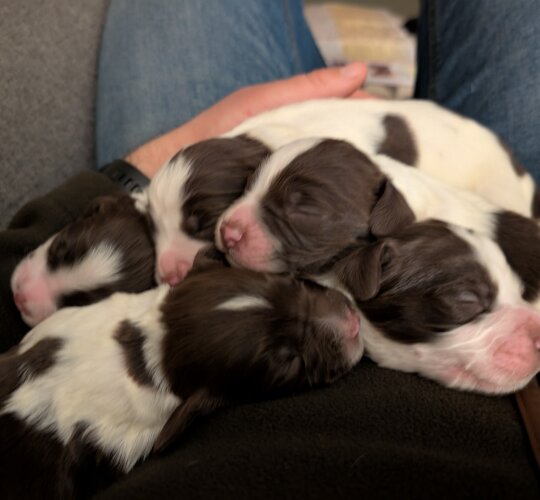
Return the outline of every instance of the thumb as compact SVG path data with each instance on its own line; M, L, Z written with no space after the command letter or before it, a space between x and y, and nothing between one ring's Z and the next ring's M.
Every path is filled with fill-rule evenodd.
M299 101L318 98L339 97L347 97L357 90L365 79L367 71L366 65L360 62L355 62L345 66L319 69L314 71L289 78L256 86L260 97L264 98L264 107L269 108ZM271 86L271 91L265 92L265 86Z

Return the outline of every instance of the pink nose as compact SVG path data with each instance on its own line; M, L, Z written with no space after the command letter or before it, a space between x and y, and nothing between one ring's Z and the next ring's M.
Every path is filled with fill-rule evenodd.
M179 284L184 279L193 265L188 261L180 258L173 252L166 252L159 258L159 273L160 281L168 284L172 286Z
M357 313L353 311L349 311L348 316L346 322L347 323L346 330L346 338L354 339L358 336L360 328L360 319Z
M224 221L221 225L220 230L220 235L224 246L228 249L233 248L242 239L244 235L244 231L241 225L238 221L229 219Z
M532 372L537 372L540 368L540 332L527 332L527 333L515 336L502 343L495 352L495 358L499 364L501 366L508 371L518 375L523 374L528 374Z

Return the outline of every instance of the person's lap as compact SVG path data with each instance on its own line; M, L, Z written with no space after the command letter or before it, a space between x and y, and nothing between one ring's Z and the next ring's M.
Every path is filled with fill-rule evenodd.
M104 33L100 60L97 111L97 156L98 166L123 155L150 139L179 125L234 90L250 84L281 78L320 67L324 65L303 17L301 1L219 0L212 2L112 0ZM536 90L539 82L540 36L535 33L539 14L535 0L510 1L502 0L453 1L428 0L423 2L420 26L419 75L416 96L435 100L492 128L512 147L520 161L540 180L540 169L535 162L538 148L535 133L540 117L540 95Z

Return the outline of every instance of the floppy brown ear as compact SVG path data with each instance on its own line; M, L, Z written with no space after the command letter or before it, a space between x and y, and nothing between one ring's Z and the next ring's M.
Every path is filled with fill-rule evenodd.
M356 250L341 260L336 263L334 269L339 279L351 293L356 302L362 302L370 299L377 295L380 289L382 276L382 271L383 267L391 257L391 247L384 242L378 242L366 247Z
M119 205L119 200L123 199L125 195L103 195L105 196L100 196L92 200L87 207L82 217L88 217L94 215L103 213L108 211L114 206ZM130 199L127 196L126 199Z
M223 404L221 400L210 396L205 389L200 389L191 395L180 405L175 409L171 415L155 441L152 452L158 453L164 450L174 442L196 418L209 414Z
M371 233L375 236L380 237L387 236L414 222L415 218L414 214L403 196L395 187L391 181L386 179L382 187L382 193L372 210L369 223Z
M218 250L216 246L212 244L209 244L199 250L196 254L191 272L196 272L218 267L229 267L224 254Z

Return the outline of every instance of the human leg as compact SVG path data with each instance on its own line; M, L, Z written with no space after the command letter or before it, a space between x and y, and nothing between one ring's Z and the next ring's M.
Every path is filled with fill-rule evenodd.
M448 107L477 120L494 130L509 144L519 160L540 183L540 144L536 136L540 123L540 37L537 29L540 19L540 10L535 0L516 0L512 2L505 0L455 0L451 2L436 0L424 0L422 7L419 38L419 70L416 93L417 97L432 99Z

